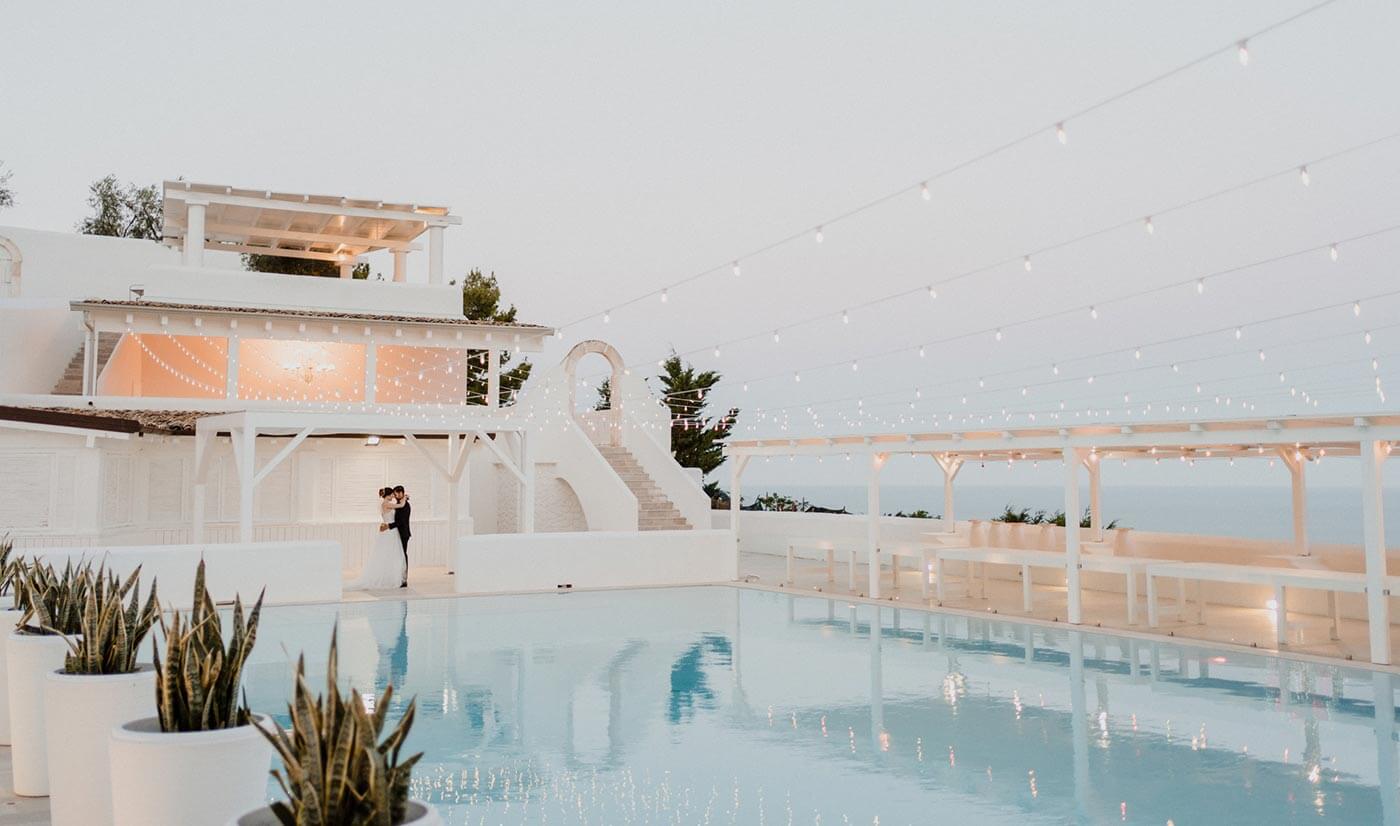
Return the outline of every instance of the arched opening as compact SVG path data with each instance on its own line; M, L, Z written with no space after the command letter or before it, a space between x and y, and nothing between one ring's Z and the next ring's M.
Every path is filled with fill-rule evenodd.
M595 441L610 445L617 445L621 443L620 435L623 395L620 389L625 365L620 354L614 347L600 340L587 340L575 345L565 357L564 364L569 391L569 409L586 429L602 430L602 434L595 434ZM608 403L606 409L580 412L577 408L577 391L579 385L577 375L578 364L585 358L595 354L604 357L610 368L608 383Z
M0 295L7 297L17 297L20 293L20 280L22 256L18 246L8 238L0 236Z

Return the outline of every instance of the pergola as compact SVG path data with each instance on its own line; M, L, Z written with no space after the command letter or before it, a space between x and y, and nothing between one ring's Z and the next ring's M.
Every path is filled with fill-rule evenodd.
M219 434L228 434L232 444L239 486L239 542L253 541L253 506L256 487L307 439L313 436L401 436L416 448L436 474L448 482L448 537L456 536L461 483L471 450L480 443L494 454L519 483L521 532L530 533L534 530L535 473L528 430L520 425L504 425L490 415L452 414L420 417L409 414L362 414L272 410L247 410L198 418L195 432L194 493L192 542L202 542L205 524L205 500L210 466L211 440ZM291 437L281 450L259 467L256 460L255 444L259 436ZM421 441L425 438L446 438L446 451L436 455Z
M461 224L461 217L451 215L447 207L348 198L341 196L284 193L181 181L163 181L163 243L182 248L184 266L202 267L204 249L334 262L339 264L341 278L350 278L357 256L380 250L391 250L394 262L393 281L405 281L407 252L422 249L414 240L424 233L428 234L429 284L443 283L443 230L448 226Z
M1373 650L1380 644L1377 633L1385 633L1388 658L1388 600L1383 522L1382 464L1400 437L1400 414L1342 416L1104 424L1000 430L944 431L733 441L725 449L731 464L731 525L737 536L741 514L741 477L750 459L756 456L858 456L865 459L868 494L866 547L869 563L869 595L880 597L880 471L891 454L927 454L934 458L943 472L945 525L954 530L953 483L964 461L1063 460L1066 521L1065 565L1069 623L1081 624L1080 550L1080 468L1084 467L1089 481L1091 533L1101 536L1100 463L1106 459L1144 460L1187 459L1281 458L1291 473L1294 542L1299 554L1307 554L1305 466L1324 456L1356 456L1360 458L1367 603Z

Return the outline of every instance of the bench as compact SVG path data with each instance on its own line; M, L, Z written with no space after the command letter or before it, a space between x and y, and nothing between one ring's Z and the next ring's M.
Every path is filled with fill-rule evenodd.
M1148 626L1157 627L1159 619L1156 596L1156 578L1173 578L1178 580L1178 603L1180 614L1184 620L1185 604L1184 581L1189 580L1265 586L1274 588L1277 618L1277 643L1281 646L1287 643L1287 588L1299 588L1329 591L1331 639L1339 639L1339 614L1335 597L1336 593L1365 593L1367 576L1363 573L1322 570L1196 562L1175 562L1161 561L1147 567ZM1203 601L1198 584L1196 599L1198 624L1203 620ZM1387 587L1394 588L1400 577L1386 577Z
M1016 565L1021 568L1023 599L1023 610L1028 613L1033 610L1033 583L1029 569L1038 567L1064 570L1066 562L1065 553L1053 551L984 547L933 547L925 550L925 555L933 555L939 600L945 599L945 561L965 561L968 566L967 575L964 579L965 595L970 596L974 564L982 563L981 592L985 598L988 564ZM1119 557L1099 555L1080 555L1080 569L1084 571L1117 574L1125 577L1126 585L1125 592L1128 624L1137 624L1137 580L1155 564L1162 564L1163 560L1133 557Z
M834 565L834 556L839 549L847 554L848 591L856 593L856 568L858 551L854 546L838 548L834 542L818 540L790 540L786 549L786 584L793 584L796 554L800 550L825 551L826 563L827 583L835 582Z

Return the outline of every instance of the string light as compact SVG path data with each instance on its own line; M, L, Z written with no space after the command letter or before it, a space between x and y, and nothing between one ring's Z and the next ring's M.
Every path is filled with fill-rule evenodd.
M847 310L842 310L842 323L848 325L849 325L850 321L849 315Z
M1056 124L1055 130L1057 138L1062 145L1067 144L1067 133L1063 122L1061 122Z
M995 341L999 342L1003 340L1003 335L1001 329L997 328L994 334Z
M1262 362L1266 360L1266 355L1264 350L1260 349L1258 352L1258 359Z
M1147 234L1151 235L1155 234L1155 227L1151 216L1147 216L1143 221L1144 228Z
M1339 252L1338 245L1334 243L1330 245L1329 252L1332 261L1337 262L1339 258Z
M918 355L921 359L925 358L926 354L926 350L924 345L920 345L918 349Z
M741 269L739 261L735 260L731 265L732 273L736 278L741 276Z
M1238 60L1241 66L1247 66L1249 62L1248 40L1244 39L1239 41L1237 45L1237 52Z
M773 333L772 337L774 344L780 344L780 334L776 329Z
M823 243L824 239L824 234L822 226L818 226L815 230L814 238L816 243Z
M1196 282L1196 291L1198 295L1204 294L1205 289L1205 282L1204 278L1198 278Z
M660 294L660 300L663 304L668 302L668 291L665 289L663 289Z
M1359 317L1361 314L1361 305L1359 301L1355 301L1352 306L1352 312L1355 317Z
M931 200L931 193L927 182L923 182L920 186L921 195L923 200L927 201Z
M1023 259L1023 264L1025 272L1032 272L1032 266L1031 257L1027 254Z
M1095 306L1091 305L1089 308L1089 313L1092 320L1097 320L1099 316L1097 310Z
M1301 184L1305 187L1310 186L1310 175L1307 165L1299 166L1299 179Z
M610 311L605 311L603 315L603 322L606 324L610 323Z
M938 297L938 293L936 289L932 284L927 289L930 300L936 300Z
M1237 341L1242 339L1242 327L1237 326L1234 330L1234 337Z

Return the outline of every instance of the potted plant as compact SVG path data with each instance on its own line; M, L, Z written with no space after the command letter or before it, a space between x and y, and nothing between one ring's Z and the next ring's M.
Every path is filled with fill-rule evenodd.
M421 752L401 760L400 752L414 721L416 701L411 701L395 728L381 738L394 688L388 685L370 713L354 688L343 694L338 690L337 643L334 631L330 645L326 694L314 697L305 679L304 655L298 659L293 699L289 704L290 732L274 727L264 730L264 736L275 746L285 769L272 772L287 799L260 808L230 822L230 826L295 826L312 823L327 826L436 826L442 822L432 805L408 798L412 768L422 756Z
M269 722L265 716L252 714L240 699L240 685L244 666L255 642L262 601L260 596L245 620L241 599L235 598L229 639L225 642L219 612L205 586L205 568L202 560L196 574L192 606L187 618L177 611L169 620L160 620L165 640L164 663L155 644L155 716L132 720L112 729L109 746L113 822L118 825L222 823L266 801L272 749L258 729Z
M6 635L16 627L24 612L18 608L15 602L15 578L24 567L23 559L13 555L13 541L7 536L0 540L0 627ZM0 745L10 745L10 723L8 693L7 661L4 644L0 644Z
M54 826L112 824L110 766L107 751L111 728L127 721L151 716L155 710L155 668L138 663L139 647L160 615L155 581L143 605L140 601L140 566L123 582L114 574L100 569L93 575L81 613L81 636L71 639L63 667L46 675L44 692L51 822Z
M18 602L24 609L24 614L6 641L13 783L15 793L22 796L46 796L48 792L47 759L43 692L46 675L63 665L69 644L68 638L82 632L82 610L91 582L91 568L86 565L74 566L70 560L60 574L50 565L40 563L27 567L18 585Z

